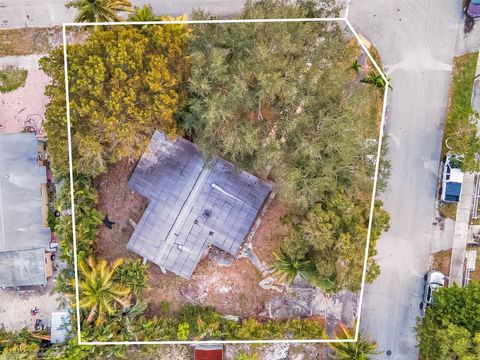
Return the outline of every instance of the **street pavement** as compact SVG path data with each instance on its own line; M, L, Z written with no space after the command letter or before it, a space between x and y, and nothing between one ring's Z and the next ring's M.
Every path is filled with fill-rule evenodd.
M60 25L64 22L73 22L76 13L76 9L67 9L65 6L68 0L0 0L0 29L28 27L47 27ZM241 10L244 1L210 0L179 0L171 1L149 0L132 0L132 5L141 7L145 4L151 4L155 13L160 14L168 14L175 15L190 14L193 9L202 9L217 15L221 15L226 16L234 14Z
M437 174L453 58L456 53L476 47L476 41L469 37L460 40L461 44L457 44L457 33L463 31L463 24L460 1L450 0L407 0L403 1L383 0L352 0L350 7L350 20L355 28L370 39L379 52L393 88L390 94L387 115L386 133L389 139L389 157L393 168L387 190L380 196L391 215L391 228L380 239L377 246L381 275L370 285L366 286L360 326L363 333L371 336L378 344L379 350L385 352L377 358L384 359L418 359L418 351L413 328L420 313L419 306L423 292L423 276L428 269L430 251L439 247L437 236L435 201Z

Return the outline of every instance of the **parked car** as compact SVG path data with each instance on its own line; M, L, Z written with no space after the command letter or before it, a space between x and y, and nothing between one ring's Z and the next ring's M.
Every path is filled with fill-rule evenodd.
M425 283L423 297L422 301L420 305L420 308L422 312L422 316L424 316L426 311L426 307L432 303L433 293L438 289L444 286L446 277L445 275L438 271L429 271L424 277Z
M460 167L460 159L457 155L449 154L445 158L442 178L441 199L442 201L447 202L458 203L460 200L464 174Z
M467 0L464 10L468 16L472 16L470 17L476 18L480 17L480 0Z

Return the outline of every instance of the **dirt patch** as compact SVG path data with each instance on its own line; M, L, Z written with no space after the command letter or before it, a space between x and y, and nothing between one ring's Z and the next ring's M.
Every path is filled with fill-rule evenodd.
M108 172L96 178L94 183L99 193L99 211L104 215L108 215L109 219L115 223L111 230L102 224L99 228L97 246L96 250L99 257L112 261L118 258L139 258L139 256L132 252L126 249L126 245L134 230L133 226L129 222L129 218L138 223L149 201L138 194L131 191L127 186L128 180L137 163L124 160L110 167Z
M261 219L261 223L252 240L253 251L260 259L260 260L266 264L271 264L274 260L273 252L277 251L279 246L282 233L281 218L287 213L287 206L280 201L276 196L265 210L265 212Z
M444 250L437 252L432 255L433 259L432 264L432 270L436 270L446 275L448 275L450 272L451 255L452 251L451 249L447 250Z
M62 44L62 27L53 27L51 28L26 28L14 29L0 30L0 56L20 55L39 54L46 53L52 49Z
M260 272L246 259L237 259L229 266L222 266L205 257L199 264L191 279L184 279L171 273L163 274L157 265L149 266L150 289L143 292L141 297L150 299L149 308L149 314L158 314L166 311L165 306L166 301L170 304L168 311L175 311L183 304L192 304L212 306L220 313L241 316L250 316L265 315L265 304L276 294L272 291L262 289L258 284L262 278Z

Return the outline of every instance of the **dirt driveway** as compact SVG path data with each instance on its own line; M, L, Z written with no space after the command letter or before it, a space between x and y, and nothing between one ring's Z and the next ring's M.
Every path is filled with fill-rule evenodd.
M0 290L0 328L2 324L6 331L15 331L26 327L30 330L34 330L35 320L40 318L46 326L50 326L51 318L51 313L58 309L57 299L58 295L50 293L54 285L52 277L45 288L38 286L30 290L17 291L13 289ZM37 307L40 312L35 316L31 316L30 312L33 307Z

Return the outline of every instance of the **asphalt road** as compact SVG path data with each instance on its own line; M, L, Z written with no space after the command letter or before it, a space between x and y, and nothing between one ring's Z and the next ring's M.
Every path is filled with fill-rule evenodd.
M384 359L418 359L418 353L413 327L420 313L419 306L423 292L423 275L428 269L429 249L436 247L433 222L436 215L434 207L437 174L445 112L447 103L452 61L456 50L458 28L463 29L460 1L416 0L395 1L389 0L351 0L349 19L355 28L369 38L378 50L393 87L388 103L386 133L389 138L389 155L392 166L392 173L387 189L381 197L392 218L390 230L382 236L378 244L378 260L381 270L379 278L366 287L361 320L361 330L377 341L380 350L386 352L378 357Z
M68 0L0 0L0 29L26 27L47 27L56 25L60 25L64 22L73 22L76 13L76 9L66 9L65 4ZM230 15L239 11L243 5L243 1L211 0L180 0L170 1L148 0L132 0L133 6L142 6L145 4L152 4L153 10L159 14L167 14L178 15L191 13L192 9L202 9L218 15Z

